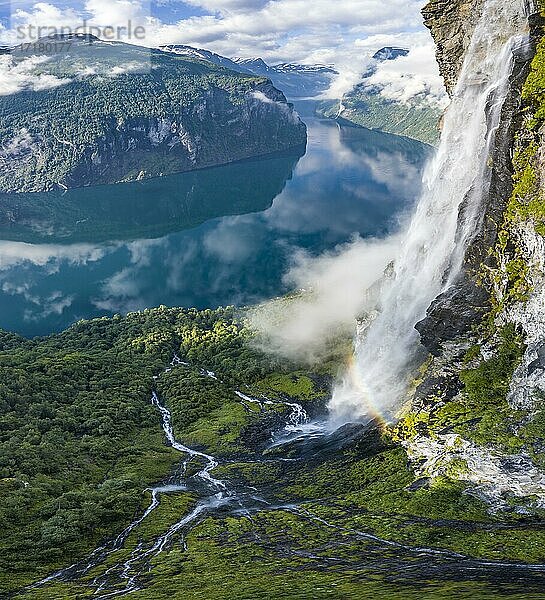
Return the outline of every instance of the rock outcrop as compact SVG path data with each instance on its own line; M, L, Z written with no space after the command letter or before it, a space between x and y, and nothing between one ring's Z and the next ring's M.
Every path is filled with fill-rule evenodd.
M445 476L465 482L467 491L488 502L492 510L515 510L522 513L540 507L545 478L543 401L545 389L545 213L543 209L545 138L545 108L543 100L545 57L544 33L545 2L539 7L530 1L526 5L530 31L529 44L519 46L490 160L491 182L482 199L482 217L466 252L464 266L458 281L430 305L427 317L415 327L431 356L423 368L410 403L396 429L415 465L418 476L429 478ZM451 95L483 0L447 2L432 0L423 12L437 44L437 57ZM459 221L465 218L463 206Z
M456 84L460 70L463 64L464 56L479 18L484 0L431 0L422 11L425 24L430 30L436 44L436 54L441 74L444 79L447 90L451 95Z
M458 281L431 305L426 319L417 325L424 345L435 355L440 354L441 345L461 337L466 337L491 309L490 292L481 285L483 268L494 268L494 259L490 252L497 243L505 211L513 190L513 166L512 161L514 140L523 118L521 110L521 89L527 77L537 41L541 35L541 18L530 18L531 33L529 43L517 48L507 94L489 162L491 166L490 185L483 195L482 202L481 219L475 230L475 235L467 248L464 266ZM452 92L454 81L447 78L459 73L468 42L466 38L474 29L482 4L481 0L475 0L471 11L465 1L449 3L444 16L439 12L430 13L430 5L436 12L443 3L438 0L433 0L425 10L428 14L427 22L434 33L438 46L438 59L442 72L448 72L446 83ZM453 29L446 26L450 18L461 19L465 13L470 14L466 22L456 22ZM464 206L461 207L460 222L464 219ZM444 49L451 47L451 54Z

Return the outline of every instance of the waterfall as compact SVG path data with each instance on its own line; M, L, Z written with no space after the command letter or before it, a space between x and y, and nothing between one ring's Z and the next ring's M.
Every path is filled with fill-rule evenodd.
M404 399L422 348L414 325L426 316L426 312L433 300L452 285L460 273L467 247L482 222L482 201L490 188L491 174L490 165L496 131L500 123L502 108L507 95L517 49L528 43L528 27L524 6L520 0L486 0L481 17L474 31L451 103L446 112L439 149L425 170L422 194L395 262L392 275L383 282L375 318L367 328L356 336L354 361L342 383L338 384L330 404L331 419L339 423L372 415L388 416Z

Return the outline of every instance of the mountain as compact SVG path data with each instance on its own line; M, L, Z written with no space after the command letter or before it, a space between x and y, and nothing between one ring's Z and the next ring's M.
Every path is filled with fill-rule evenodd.
M306 356L301 364L270 353L270 339L258 339L251 318L268 311L274 323L299 298L314 294L302 291L246 311L230 308L203 311L163 307L75 324L62 334L30 340L0 331L0 524L0 595L24 600L126 596L155 600L207 598L431 600L541 600L545 586L543 517L545 505L545 229L543 156L545 151L545 6L500 0L431 0L424 10L450 94L459 82L458 101L446 117L444 142L428 192L424 194L400 256L404 269L392 263L370 297L386 286L376 314L361 315L354 358L347 361L353 342L338 335L320 357ZM365 409L336 429L326 416L337 374L355 359L389 304L399 317L383 330L391 345L375 333L376 351L348 383L356 387L349 408ZM399 359L410 368L395 373L395 411L381 411L387 370ZM415 325L400 282L426 301L427 315ZM405 326L411 329L410 357L406 354Z
M467 493L484 500L498 518L508 520L511 513L530 516L539 522L545 501L545 420L543 402L545 391L545 273L545 214L542 207L545 188L542 158L545 147L544 46L545 3L525 5L529 20L530 38L513 37L518 43L509 48L508 59L500 58L498 68L503 68L507 87L500 91L505 97L499 116L493 103L485 104L489 128L496 127L490 146L484 149L487 180L473 167L475 179L458 212L457 244L465 238L460 273L428 307L427 316L415 325L429 360L420 373L418 384L405 409L406 413L399 426L400 436L416 464L422 459L420 474L432 483L446 472ZM460 80L463 61L474 48L468 44L473 35L488 39L505 27L510 33L515 23L525 23L517 3L501 4L508 17L503 21L487 11L485 33L482 12L493 9L493 5L482 6L478 0L456 0L447 11L441 0L432 0L423 12L437 45L440 68L450 94ZM461 119L463 130L472 114L468 111ZM484 58L477 54L479 69ZM458 130L450 133L456 139Z
M28 82L8 95L0 95L0 190L6 192L31 192L134 180L217 165L303 146L306 141L306 129L285 98L266 78L235 72L196 58L114 42L103 42L92 36L59 36L43 41L41 55L19 46L11 54L11 67L27 73Z
M184 56L191 59L203 60L228 69L243 73L252 74L251 70L245 68L240 64L238 62L204 49L198 49L190 46L173 44L160 46L159 49L165 52L169 52L180 56Z
M402 56L406 56L410 53L408 49L393 47L384 47L375 53L372 58L377 61L394 60Z
M431 105L426 99L415 99L407 103L385 98L381 95L379 90L370 91L364 84L356 87L343 98L341 110L339 101L321 101L317 108L318 114L331 118L341 118L367 128L404 136L432 145L437 145L440 133L438 127L443 110Z
M373 55L371 64L364 73L362 81L342 98L342 110L339 114L341 103L338 99L324 100L317 100L316 110L319 115L329 118L336 118L340 116L346 120L365 127L412 138L430 144L437 144L439 136L438 125L443 109L424 97L416 97L407 102L389 99L382 95L380 88L368 84L367 80L376 72L377 67L381 62L394 60L408 55L408 49L394 47L383 47ZM229 59L209 51L181 45L160 46L163 50L198 59L239 71L269 78L277 88L283 91L287 97L294 100L318 98L326 93L338 72L329 66L283 63L271 66L260 58L237 58Z
M236 57L232 59L241 68L249 70L251 72L260 74L274 72L274 68L269 66L262 58L242 58Z
M338 72L332 67L323 65L304 65L288 63L269 65L261 58L227 58L209 51L182 45L160 46L163 50L184 56L206 61L245 73L269 78L278 89L282 90L289 99L297 100L317 98L316 111L320 115L331 119L341 116L346 120L365 127L405 136L430 144L436 144L439 137L438 125L443 109L425 97L416 97L407 102L389 99L382 95L380 88L368 84L367 80L375 73L378 65L385 61L392 61L408 55L408 49L388 46L381 48L373 55L371 64L364 73L362 81L342 98L342 111L339 113L341 103L338 99L322 100L317 99L326 94Z
M318 106L318 113L330 118L336 118L340 116L359 125L366 127L413 138L433 145L437 144L439 137L439 123L443 110L438 104L424 96L418 96L406 101L390 99L383 94L383 89L369 81L381 63L385 61L392 61L408 55L409 51L403 48L385 47L376 52L373 56L372 61L363 76L362 81L344 96L341 102L332 100L322 101Z
M183 45L166 45L159 48L179 55L205 60L217 65L241 72L267 78L290 99L307 98L319 96L328 90L334 77L338 74L332 67L321 65L305 65L286 63L270 66L262 58L236 58L230 59L206 50L198 49Z
M256 75L269 77L276 87L282 90L289 99L308 98L313 98L325 93L329 89L334 78L338 74L333 67L322 65L306 65L287 63L283 63L271 66L264 62L261 58L251 59L234 58L234 61L240 66Z

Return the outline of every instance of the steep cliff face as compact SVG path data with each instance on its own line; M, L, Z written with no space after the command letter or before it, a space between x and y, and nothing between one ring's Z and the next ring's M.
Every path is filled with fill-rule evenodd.
M491 309L491 294L486 285L482 285L483 273L495 267L495 258L492 251L498 240L508 202L513 190L513 164L512 159L516 133L520 129L524 116L521 100L522 87L528 75L532 58L535 53L537 43L541 36L541 17L535 14L529 17L530 36L527 44L522 45L515 50L515 59L498 129L495 133L494 145L489 159L490 171L490 185L482 194L480 221L475 224L474 237L467 248L463 270L457 282L430 306L427 318L417 325L422 341L432 354L437 355L454 340L469 334ZM428 17L428 23L438 43L438 48L445 48L447 43L453 43L452 56L438 50L438 60L443 72L458 73L467 47L467 39L460 34L451 35L444 16L439 13L432 18ZM454 31L472 32L483 5L474 4L468 24L456 23ZM466 2L460 2L456 19L468 8ZM462 206L459 218L460 224L465 219L465 206ZM451 13L459 3L452 3L446 13ZM447 42L443 41L442 35L447 35ZM451 93L456 82L449 86Z
M470 42L472 35L481 12L484 0L431 0L422 11L425 23L431 32L436 44L436 54L440 70L448 92L452 93L462 66L465 52Z
M0 95L0 192L32 192L135 180L222 164L302 146L306 143L306 128L284 96L268 79L234 72L203 61L119 43L106 43L96 39L52 40L42 46L46 49L40 56L29 55L30 50L16 49L6 58L4 67L26 72L29 80L8 94Z
M545 506L545 412L542 405L545 393L545 213L543 209L545 141L545 44L543 40L544 2L540 11L529 2L530 44L521 48L515 64L492 155L489 161L492 170L490 188L483 196L482 218L467 252L463 271L458 282L431 305L427 318L416 326L430 356L415 387L414 397L397 428L397 434L406 446L420 476L434 478L447 475L465 482L469 491L487 501L494 511L511 507L524 511ZM446 3L433 0L423 12L438 44L438 57L448 88L452 91L463 57L467 36L474 25L474 11L479 10L479 1Z
M144 115L123 119L107 117L106 134L82 149L77 163L62 182L69 188L85 185L135 180L181 172L228 163L251 157L269 154L303 145L306 139L304 126L286 102L285 97L269 81L257 82L234 103L227 90L214 87L207 90L196 102L180 106L170 114L162 116Z

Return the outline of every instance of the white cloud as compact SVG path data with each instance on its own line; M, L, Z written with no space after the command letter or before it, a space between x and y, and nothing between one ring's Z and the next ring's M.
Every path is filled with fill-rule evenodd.
M4 144L0 149L0 160L16 156L31 150L33 142L33 138L27 128L21 128L19 131L15 132L14 136L6 142Z
M130 20L133 25L143 25L147 23L150 18L150 3L142 0L87 0L85 4L85 8L91 15L89 22L93 25L104 27L122 27L127 25Z
M448 102L443 82L435 61L430 61L430 56L434 55L434 44L430 42L413 47L407 56L401 56L395 60L385 61L379 64L375 73L365 81L370 86L379 87L381 95L388 99L409 104L414 98L425 98L436 103L444 108Z
M331 0L314 0L311 5L305 0L275 0L265 3L254 3L194 2L210 9L217 8L218 14L186 19L174 25L164 26L151 31L151 37L157 37L164 43L176 41L195 45L204 44L216 51L229 55L252 56L259 53L272 62L292 61L309 62L310 55L324 50L332 55L355 46L355 41L364 34L389 33L395 34L401 31L421 30L423 26L419 10L422 4L421 0L393 0L387 4L379 0L339 0L332 6ZM237 10L227 10L225 4L237 5ZM246 4L253 5L244 10Z
M187 4L211 13L186 18L175 23L164 23L151 17L149 0L86 0L80 14L73 8L62 9L49 2L38 2L29 10L17 10L14 14L14 25L26 23L36 26L79 27L85 17L91 26L126 26L129 20L135 26L145 26L146 39L129 41L150 46L171 43L181 43L206 48L227 56L261 56L270 63L289 62L334 64L340 72L329 93L328 97L340 97L358 82L368 63L370 54L383 46L402 44L412 49L408 58L383 64L375 75L374 83L383 86L385 96L405 101L416 95L428 92L439 99L442 92L429 34L424 28L420 12L425 0L345 0L315 0L311 3L306 0L185 0Z
M57 87L70 83L70 79L62 78L62 79L46 73L40 73L36 68L48 61L48 57L44 57L32 56L19 62L14 61L11 55L0 55L0 96L13 94L19 92L28 90L35 91L40 91Z
M150 67L147 64L134 61L133 62L121 63L113 67L106 75L109 77L113 78L129 73L146 72L144 71Z
M287 283L295 289L306 290L303 294L289 301L281 300L263 305L253 311L249 319L259 334L260 346L266 351L287 357L312 361L319 357L332 337L340 333L353 334L357 318L369 308L366 292L381 277L387 265L395 255L399 242L395 235L385 240L363 240L359 238L317 258L300 251L296 253L293 265L285 277Z
M12 45L19 44L23 42L35 41L37 37L42 37L47 34L49 28L56 28L65 27L73 30L81 24L81 18L76 10L70 8L66 9L62 9L51 3L43 2L36 2L30 10L16 9L11 16L11 30L5 33L6 41Z
M273 100L265 95L264 93L259 91L252 92L252 97L262 103L267 104L273 107L278 111L284 113L286 117L296 124L300 124L300 118L297 112L292 109L287 104Z
M115 248L114 246L101 248L89 244L61 245L50 244L36 245L20 242L0 241L0 272L16 267L28 264L44 267L49 265L55 270L61 260L70 264L81 265L98 261Z

